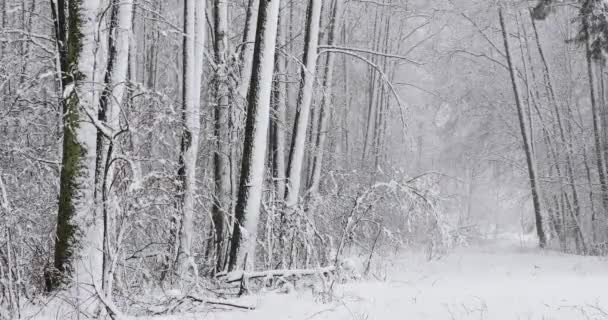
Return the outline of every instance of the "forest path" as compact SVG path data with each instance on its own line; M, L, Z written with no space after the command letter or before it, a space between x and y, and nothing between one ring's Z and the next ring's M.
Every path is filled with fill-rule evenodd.
M268 293L258 297L248 297L249 301L257 304L257 310L249 312L214 312L203 315L202 319L235 320L316 319L356 320L389 319L452 319L456 320L467 319L608 319L608 258L574 256L548 250L544 251L534 248L533 242L521 243L514 237L504 238L482 245L460 248L438 260L426 261L423 254L407 254L388 263L386 280L354 282L340 286L336 291L336 300L329 304L314 303L310 293L302 292L288 295ZM191 319L182 315L171 319ZM192 319L201 319L200 315Z

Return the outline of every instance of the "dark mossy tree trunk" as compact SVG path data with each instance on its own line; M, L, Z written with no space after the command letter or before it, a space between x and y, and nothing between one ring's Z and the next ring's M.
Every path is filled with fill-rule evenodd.
M543 249L546 245L546 237L543 228L540 199L537 183L538 183L535 168L534 161L525 123L524 111L520 99L515 72L509 49L508 34L504 19L502 7L499 7L498 11L507 62L518 116L523 143L523 148L525 153L531 190L536 227L537 234L539 239L539 246Z
M65 2L60 0L57 4L54 16L60 60L63 114L63 132L62 161L54 259L54 269L47 279L48 289L53 290L76 283L97 283L101 274L101 226L95 214L93 203L96 145L96 128L87 117L96 116L97 108L93 86L96 72L94 51L97 45L95 38L95 31L99 22L97 18L98 2L88 4L86 0Z

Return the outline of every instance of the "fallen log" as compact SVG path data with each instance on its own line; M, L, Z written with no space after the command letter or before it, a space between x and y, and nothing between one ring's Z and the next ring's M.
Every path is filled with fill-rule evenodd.
M237 304L229 301L204 299L200 298L190 295L189 295L185 297L193 301L212 305L219 305L224 306L241 309L251 310L255 310L255 306Z
M275 270L257 271L234 271L227 273L220 274L216 277L223 280L228 283L238 282L249 279L260 278L287 277L294 276L298 277L329 273L336 271L334 266L330 266L328 267L309 269L290 269Z

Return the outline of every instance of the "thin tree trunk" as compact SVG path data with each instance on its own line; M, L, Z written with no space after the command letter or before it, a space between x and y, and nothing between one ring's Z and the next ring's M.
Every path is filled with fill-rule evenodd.
M535 21L531 15L533 31L536 44L541 60L543 68L544 81L555 116L560 139L561 142L566 145L566 162L565 164L568 177L568 182L570 186L573 198L573 203L576 220L580 219L581 215L580 201L573 169L574 164L572 159L573 155L573 146L570 139L566 135L564 128L561 111L554 90L549 66L543 51ZM575 233L581 235L581 241L582 249L586 251L586 245L580 227L580 223L577 222L575 226ZM558 162L555 166L559 166Z
M587 180L587 184L589 189L589 198L591 210L591 215L590 219L591 225L591 233L592 243L597 243L597 235L598 235L596 223L596 212L594 202L593 185L593 181L590 168L589 161L588 163L587 149L586 145L583 145L582 156L583 154L583 163L585 170Z
M323 86L325 90L322 98L319 116L319 122L315 145L316 153L313 160L313 169L312 180L309 188L313 194L318 192L321 175L324 152L330 114L330 109L333 103L332 98L333 75L335 62L335 53L328 53L327 62L325 66L325 74ZM343 5L343 0L335 0L329 28L328 45L333 46L337 39L339 27L341 24L341 17Z
M289 113L293 106L297 104L297 91L299 84L299 79L297 79L295 75L299 69L300 65L296 62L289 58L286 62L286 68L287 73L291 75L287 77L290 83L287 84L286 100L286 104L288 109L286 112L286 116L289 117ZM293 55L295 52L295 43L294 38L297 36L296 31L297 31L296 26L297 21L295 17L295 10L294 1L289 1L289 15L288 32L287 39L289 39L288 44L289 53ZM287 171L286 174L287 177Z
M541 210L540 199L537 187L537 181L534 163L531 152L526 128L524 116L517 85L514 68L509 49L508 35L501 6L498 11L506 55L513 92L518 115L520 128L522 136L524 152L525 152L531 189L536 226L536 229L539 240L539 246L543 249L546 245L546 238L543 229Z
M374 172L378 171L380 159L382 156L383 150L383 140L382 135L385 113L388 109L389 101L390 97L387 93L386 86L382 83L380 92L381 98L376 113L376 123L374 133ZM389 15L385 22L383 47L382 49L384 53L389 53L389 40L390 32L391 16ZM385 57L381 57L383 72L386 72L388 59Z
M341 118L342 120L342 135L344 147L344 154L346 155L346 159L351 159L351 150L349 142L349 130L348 126L349 122L349 117L352 98L350 94L350 80L349 71L347 65L347 58L345 55L342 60L343 64L343 75L345 99L344 104L345 104ZM347 43L346 28L346 24L344 24L342 31L343 43Z
M600 104L601 112L601 120L602 128L608 128L608 108L606 94L607 94L605 80L605 68L603 64L600 64L599 67L599 76L598 74L600 84L600 88L601 94L600 92L601 100ZM608 130L603 130L601 135L603 150L604 150L603 155L604 162L608 161Z
M104 83L105 87L100 99L99 105L98 120L104 123L115 132L119 132L119 119L121 106L126 89L132 13L132 2L128 0L112 0L110 18L110 25L108 41L108 56ZM95 203L96 215L103 218L104 231L103 242L103 277L102 288L108 298L112 292L113 268L114 270L112 253L113 221L118 211L114 209L118 202L115 198L116 193L111 189L115 171L111 163L113 146L117 137L105 138L103 131L97 129L97 151L95 185Z
M365 160L371 144L370 139L371 132L373 131L373 126L374 122L372 121L376 105L377 97L377 87L378 79L377 70L374 70L370 65L369 70L371 79L369 83L369 98L367 114L366 121L366 125L364 128L364 137L362 155L362 165L365 165ZM380 29L378 20L379 18L379 10L380 9L376 8L374 23L374 40L375 38L372 48L373 51L377 51L379 47L380 39L381 38L378 34ZM376 57L374 56L370 59L375 63Z
M1 16L2 21L0 25L3 31L4 30L5 30L7 25L6 20L7 22L7 15L6 2L8 1L2 1L0 5L0 8ZM57 14L57 10L55 6L55 3L51 0L51 11L55 25L55 30L57 33L57 25L58 21L56 16ZM2 57L4 53L4 42L0 41L0 57ZM56 34L56 41L57 39L58 38Z
M216 148L213 159L215 188L215 193L212 213L214 229L214 241L215 271L221 271L225 260L223 256L225 216L230 213L231 203L231 177L230 162L231 150L229 136L230 114L228 72L227 60L228 56L228 3L224 0L215 0L213 12L214 16L215 48L215 58L217 66L215 81L215 92L217 105L215 109L215 127L214 132L216 144Z
M580 222L581 212L579 196L573 169L572 153L573 148L571 140L566 135L566 133L562 119L562 114L556 97L551 78L551 73L549 69L549 65L545 56L536 25L536 22L530 12L532 24L532 28L536 44L542 64L543 70L543 77L546 89L549 96L549 102L553 108L553 112L555 116L557 129L559 134L560 142L566 146L565 154L566 162L565 164L568 181L572 194L572 201L574 213L573 219L575 220L574 232L577 236L578 242L581 247L582 251L586 251L587 247L583 235ZM556 167L560 165L556 157Z
M604 214L608 211L608 185L606 181L604 160L603 157L601 139L601 121L597 104L596 97L594 79L593 61L592 60L587 28L584 25L586 58L588 78L590 94L593 128L593 136L595 145L596 161L601 191Z
M241 80L237 89L239 96L243 99L247 98L248 88L251 80L254 44L256 37L258 13L259 1L261 0L249 0L246 16L246 20L242 47L240 55L240 62Z
M284 55L280 52L275 52L275 75L274 106L274 115L272 118L272 135L271 140L272 146L273 176L276 194L276 201L284 201L286 183L286 166L285 162L286 138L285 132L286 118L286 98L287 90L286 61ZM280 21L277 33L277 47L280 48L285 45L285 18L279 18Z
M310 0L308 5L304 51L304 65L301 69L301 79L300 90L298 100L298 108L296 112L288 166L288 172L286 196L286 205L291 208L297 204L299 195L305 151L305 145L314 85L317 58L319 27L322 1L318 0Z

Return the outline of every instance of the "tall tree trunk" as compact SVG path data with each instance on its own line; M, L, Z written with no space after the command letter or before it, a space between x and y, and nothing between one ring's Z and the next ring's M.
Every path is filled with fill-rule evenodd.
M129 53L132 12L132 0L112 0L111 7L108 43L108 54L104 84L104 89L99 102L98 120L110 128L115 132L119 132L119 119L121 106L126 87ZM115 198L115 192L112 188L111 183L114 179L114 170L111 163L115 140L118 136L106 137L102 131L97 129L97 150L95 184L95 205L96 215L103 218L104 231L103 242L103 280L102 287L107 297L112 293L113 268L112 246L111 241L113 235L113 221L117 213L114 209L118 202Z
M242 47L240 55L240 64L241 80L238 86L239 97L243 99L247 98L248 89L251 79L252 72L253 54L256 37L258 13L259 1L261 0L249 0L247 9L245 26Z
M590 220L591 224L591 237L592 243L596 243L598 236L596 221L596 211L594 203L593 184L593 180L587 154L587 146L583 144L582 156L583 154L583 163L587 180L587 184L589 192L589 200L591 212Z
M236 218L231 243L228 270L241 269L251 269L255 264L255 256L257 229L260 211L262 191L264 180L266 147L269 123L271 88L273 75L276 38L280 0L260 0L257 24L257 29L252 70L252 75L247 97L248 104L240 183L235 214Z
M590 94L593 128L593 137L595 145L596 161L601 191L602 201L604 212L605 215L608 211L608 186L605 174L605 166L603 156L601 138L601 118L599 115L599 110L597 106L594 79L594 73L592 55L590 48L588 31L586 25L584 25L585 45L587 69Z
M341 124L343 151L346 156L345 158L348 159L352 157L351 150L349 140L349 118L352 99L350 94L351 90L350 81L350 75L347 62L347 57L343 55L342 62L343 81L344 89L344 96L345 98L343 112L341 116L342 122ZM347 43L346 23L344 23L342 31L342 43Z
M287 86L287 64L284 54L280 52L275 52L275 82L274 99L274 115L272 118L271 128L272 162L273 176L276 194L276 201L284 201L286 183L286 166L285 162L286 138L285 130L286 120L286 112L287 106L286 102ZM285 19L280 17L279 20L280 21L277 33L277 47L280 48L285 45L285 28L286 26Z
M286 59L286 71L289 76L287 78L289 81L287 85L286 100L286 104L288 109L286 114L288 117L293 105L294 107L297 103L297 99L299 84L299 75L296 75L300 67L299 63L290 59ZM289 7L289 21L287 24L288 28L287 39L287 49L289 50L289 54L294 55L296 51L296 41L293 40L299 35L297 26L298 22L296 18L295 6L294 1L289 1L288 5Z
M316 152L313 161L313 171L311 183L309 187L312 193L318 192L321 175L322 166L329 119L331 113L330 109L332 106L332 96L333 74L336 57L334 53L328 53L327 62L325 66L325 74L323 86L325 90L321 103L321 109L319 115L319 120L318 131L316 134L316 141L315 146ZM341 24L341 17L343 5L343 0L335 0L329 27L328 44L330 46L334 45L338 35L338 31Z
M572 159L573 155L573 146L570 137L567 137L562 118L562 114L554 90L549 66L544 54L535 21L530 12L534 36L537 48L542 62L544 81L555 116L560 139L561 142L566 145L566 162L565 164L568 177L568 182L570 186L573 198L573 203L576 223L575 226L575 233L581 236L580 240L583 250L586 250L586 245L580 227L579 220L581 216L581 211L578 191L573 169L574 164ZM555 164L559 167L559 162Z
M385 114L388 109L389 101L390 97L387 92L385 83L381 83L380 92L380 100L376 109L376 123L374 126L373 142L374 150L374 174L378 171L380 158L383 152L383 140L382 133L384 129L385 118ZM384 38L382 42L382 49L384 53L389 53L389 42L391 19L391 14L385 19ZM388 59L385 57L381 57L383 72L386 72Z
M94 191L96 148L96 128L88 118L96 116L99 101L95 89L95 84L97 73L98 44L95 38L98 32L100 3L95 0L70 1L66 7L58 8L57 23L58 41L64 41L65 46L59 44L62 75L63 105L63 133L62 160L54 260L55 274L50 278L49 289L56 289L63 285L77 285L81 283L99 285L102 272L102 225L99 217L95 216L94 203ZM68 12L66 21L65 8Z
M319 27L322 1L318 0L310 0L308 5L307 14L306 30L304 42L304 65L301 69L301 75L300 90L298 98L298 104L295 119L289 158L286 197L286 206L291 207L296 205L298 201L300 186L302 178L302 170L305 152L305 144L306 140L313 92L317 58Z
M7 23L7 15L6 2L8 1L3 1L0 5L0 14L1 22L0 27L4 30L6 29ZM55 32L57 32L57 26L58 20L56 16L57 14L57 10L55 6L55 3L51 0L51 12L53 19L54 24L55 22ZM2 57L4 53L4 42L0 42L0 57ZM59 38L56 34L56 40Z
M543 249L546 245L546 238L543 229L543 224L542 220L540 199L537 184L537 180L534 163L526 130L525 120L518 90L514 67L511 59L511 55L509 49L508 35L504 19L502 7L499 7L498 12L505 50L514 97L517 110L524 151L525 152L532 196L534 213L535 215L536 229L539 240L539 246Z
M234 213L234 201L238 196L239 161L240 154L238 149L235 144L243 134L243 125L246 112L242 112L247 108L247 103L246 99L251 79L253 58L253 54L257 30L257 22L258 16L259 0L248 0L245 23L239 57L239 68L240 76L236 90L238 99L236 101L240 107L232 106L230 116L230 141L232 144L229 155L230 165L230 188L232 201L230 211L232 217ZM224 267L227 262L227 255L228 246L225 246L224 263ZM228 219L226 222L229 227L233 225L233 219ZM233 231L226 230L229 234Z
M377 98L377 90L378 76L377 71L369 65L368 71L372 80L369 81L369 87L368 92L369 96L368 105L367 116L365 119L366 125L364 128L364 137L362 155L362 165L365 165L366 156L369 151L368 149L371 148L371 139L374 123L372 120L374 117ZM377 51L380 45L380 41L379 30L381 29L379 19L379 13L380 9L376 8L374 23L373 34L375 39L372 48L373 51ZM372 62L376 63L376 56L374 55L371 59Z
M187 0L184 3L183 70L182 110L182 122L183 128L180 148L178 178L178 205L180 209L181 221L179 228L178 248L176 260L178 275L182 276L191 269L195 276L198 272L191 250L193 233L193 221L195 206L196 178L196 164L199 140L201 99L200 95L203 66L204 39L206 30L205 11L205 1Z
M214 132L216 144L216 148L213 160L214 171L215 191L212 216L213 217L214 233L215 271L222 271L225 260L223 254L225 216L230 213L231 201L230 161L231 149L229 136L230 114L228 72L227 60L228 56L228 3L224 0L215 0L213 11L214 21L215 43L214 48L217 67L215 82L215 92L217 105L215 109L215 125Z
M137 29L137 18L138 14L137 7L137 3L133 1L131 12L131 38L129 42L128 68L127 75L127 84L128 88L136 88L138 81L138 41L140 34ZM135 158L141 158L143 139L140 128L142 128L141 124L135 124L131 123L131 128L129 131L130 142L129 149L129 153ZM137 113L133 90L126 90L126 110L125 115L130 119L132 114L136 114ZM141 186L141 182L143 178L142 165L142 161L134 161L132 164L133 178L134 182Z

